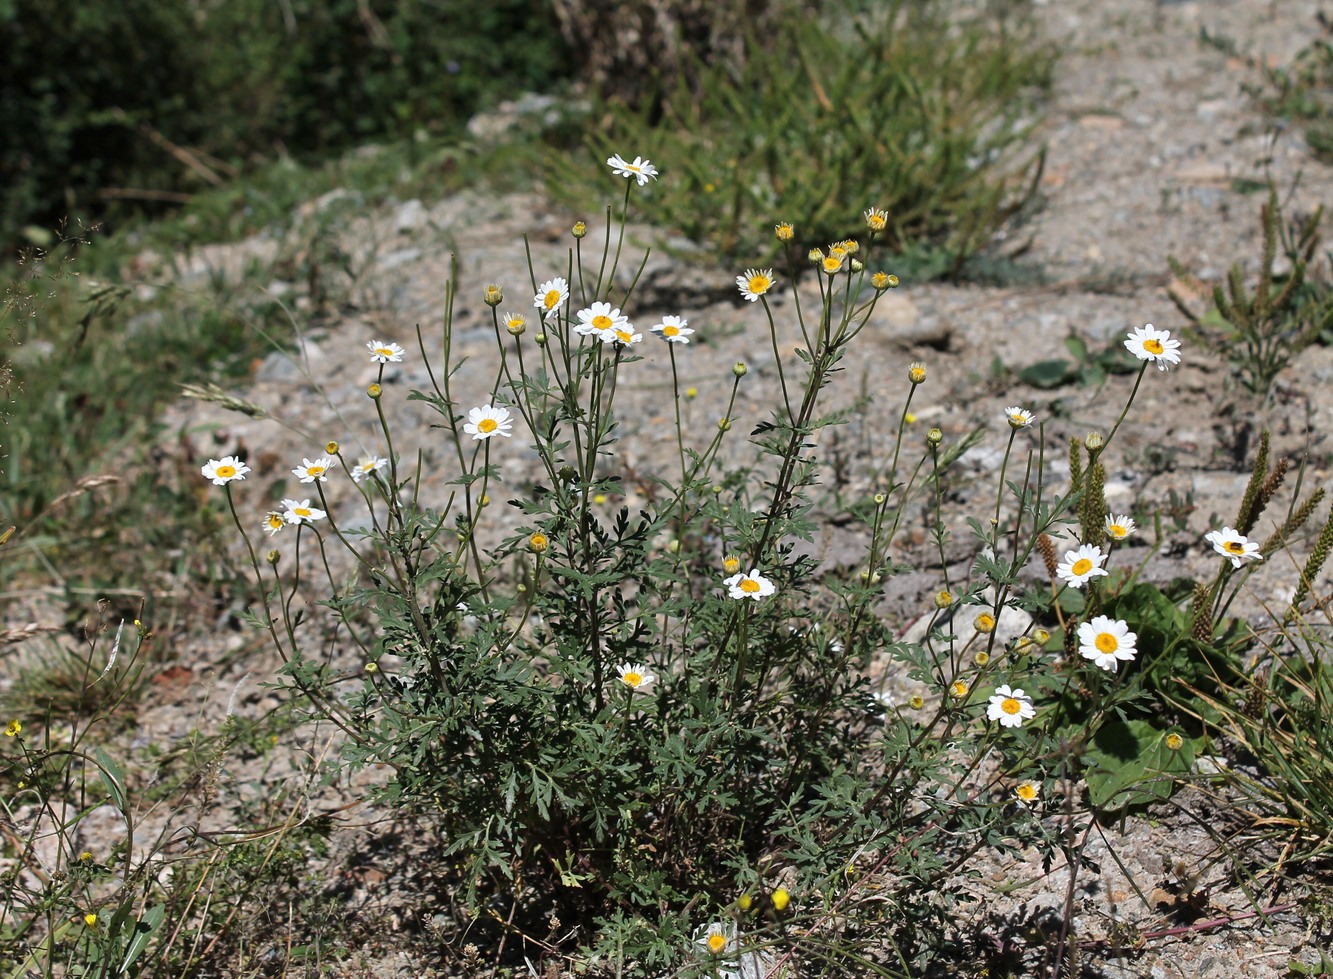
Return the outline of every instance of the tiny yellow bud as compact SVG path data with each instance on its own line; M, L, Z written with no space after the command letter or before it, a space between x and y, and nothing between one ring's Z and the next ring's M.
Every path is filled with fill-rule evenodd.
M940 590L934 597L934 603L937 608L942 610L950 607L953 602L953 597L948 590Z
M484 507L488 506L490 502L490 498L488 494L483 494L478 502L480 507Z
M899 278L895 275L890 274L887 278L888 278L888 284L889 288L897 288L899 285Z
M989 613L983 612L976 616L973 623L977 632L984 633L989 633L994 630L996 623L994 616Z
M483 299L486 304L493 307L498 306L503 300L503 290L496 284L493 283L485 285Z
M548 549L549 541L546 535L540 532L535 532L529 538L528 543L528 547L531 552L537 554L543 553Z
M376 662L372 661L366 663L364 669L366 673L370 673L372 674L378 672L378 666Z
M728 574L736 574L740 569L740 561L738 557L733 554L727 554L724 558L722 563L724 572Z
M601 505L606 503L607 499L606 495L598 493L594 495L593 499L593 503L597 505Z
M1032 637L1033 641L1043 648L1050 640L1050 635L1049 631L1043 628L1037 628L1033 630Z
M379 399L382 394L382 387L377 383L373 383L368 386L367 391L368 396L372 399Z
M927 432L926 439L927 443L933 447L937 447L942 443L943 437L942 431L938 427L933 427Z
M908 702L911 709L915 710L919 710L923 708L925 703L924 698L920 695L913 695Z
M547 342L547 334L544 332L539 332L534 337L534 341L540 346L544 346Z
M336 441L332 441L327 442L325 447L326 451L329 455L336 455L339 450L339 445Z
M692 399L696 397L698 393L696 387L690 386L692 387L687 387L684 393L687 399Z
M888 288L889 284L889 276L885 273L880 271L873 274L871 278L871 284L877 291L882 291Z
M882 506L886 501L887 498L885 494L881 493L876 493L873 499L874 503L878 506Z
M266 556L266 559L269 564L275 566L279 563L281 555L278 550L274 549L269 551Z
M791 240L794 236L794 228L789 222L782 222L777 225L775 229L775 234L778 240L785 242Z
M779 887L771 893L771 900L774 908L780 912L785 910L789 905L791 898L790 894L785 888Z
M1101 433L1095 431L1089 433L1085 439L1085 446L1089 452L1097 452L1104 446L1104 439Z
M511 313L506 315L504 322L507 331L512 335L517 337L523 334L526 329L526 318L521 314Z
M821 264L825 258L825 254L820 248L812 248L808 253L808 260L813 264Z
M751 895L747 893L743 893L738 899L738 907L743 912L747 912L751 910L753 903L753 899Z
M15 719L9 722L5 729L6 736L11 737L17 736L22 730L22 726L19 720Z
M96 913L91 912L83 915L83 920L86 926L93 929L97 923L98 917Z
M1172 732L1166 735L1165 742L1166 746L1169 750L1176 751L1180 750L1184 744L1184 739L1179 733Z
M990 661L990 655L986 651L982 650L976 653L974 658L975 665L984 667Z
M956 680L951 685L949 689L950 694L956 698L961 698L966 697L969 691L969 686L964 680Z
M577 239L581 239L587 235L587 226L585 222L580 220L573 225L572 232L573 236Z
M79 861L82 863L86 863L93 860L93 855L91 851L83 851L79 856Z
M731 421L727 418L723 417L718 420L718 426L719 430L725 432L730 430L731 426Z
M857 259L853 258L850 264L853 272L860 273L864 271L864 263Z
M673 539L668 544L667 549L670 553L675 554L679 553L681 545L679 539Z
M920 362L914 362L909 365L908 372L908 379L914 386L923 383L927 376L927 366Z
M744 376L748 373L748 367L744 362L738 361L733 365L732 372L735 377L740 378Z
M904 424L915 424L918 419L915 414L911 412L908 412L903 416Z

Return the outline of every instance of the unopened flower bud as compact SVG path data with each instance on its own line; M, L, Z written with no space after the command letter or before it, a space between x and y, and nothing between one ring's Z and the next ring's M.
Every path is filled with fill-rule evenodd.
M335 441L330 441L326 443L326 453L330 455L336 455L339 450L339 444Z
M720 431L725 432L730 430L731 426L731 421L727 418L723 417L718 420L718 427Z
M775 235L777 239L784 242L789 241L794 237L794 228L789 222L782 222L777 225L775 229Z
M853 258L851 262L851 270L854 272L859 273L864 271L864 263L857 259Z
M914 386L923 383L927 376L927 368L922 362L914 362L909 365L908 372L908 379Z
M493 307L498 306L503 300L503 291L498 285L493 283L485 285L483 299L486 304Z
M1101 433L1095 431L1089 433L1085 439L1085 446L1089 452L1097 452L1104 446L1104 439Z
M585 222L580 220L573 225L572 232L573 236L577 239L581 239L587 235L587 226Z
M953 602L953 597L949 591L945 590L940 590L934 597L934 603L937 608L942 610L950 607Z
M379 399L382 394L382 389L380 385L376 383L372 383L367 388L367 394L372 399Z
M928 444L933 447L937 447L942 443L943 435L942 431L938 428L931 428L927 433L926 439Z
M540 346L547 344L547 334L544 332L539 332L534 337L534 342Z
M548 549L549 541L545 534L537 532L529 536L528 547L531 552L537 554L543 553Z
M886 500L886 495L882 493L876 493L873 499L876 506L880 506L884 504Z
M269 551L266 556L267 562L271 565L276 566L279 562L281 556L278 550L274 549Z
M733 365L732 372L735 377L740 378L745 376L748 372L748 366L743 362L738 361Z
M510 334L517 337L523 334L526 329L526 318L521 314L511 313L506 315L504 321L506 329Z

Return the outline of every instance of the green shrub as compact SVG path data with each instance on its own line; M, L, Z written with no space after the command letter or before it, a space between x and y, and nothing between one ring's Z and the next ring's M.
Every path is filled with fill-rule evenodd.
M642 198L646 215L656 226L703 246L701 258L735 264L773 258L772 220L775 215L796 224L805 240L823 245L845 236L847 216L872 206L888 212L883 244L903 256L899 270L906 276L958 274L969 257L991 243L992 235L1032 199L1044 154L1031 148L1040 97L1050 78L1053 51L1034 42L1027 27L988 19L952 22L943 3L897 4L869 14L788 17L772 37L747 36L743 59L696 66L698 85L681 82L663 94L661 106L635 110L612 101L606 108L611 124L588 140L599 157L607 157L617 145L650 145L678 179ZM600 198L576 166L554 164L551 192L587 204Z
M374 139L415 139L418 131L453 133L478 108L526 89L546 88L565 74L565 54L551 11L542 0L473 4L458 0L292 1L245 0L200 6L180 0L130 0L110 5L89 0L54 5L33 0L0 2L0 129L9 135L0 147L0 243L11 244L27 223L48 224L65 217L124 213L124 205L175 204L252 166L254 162L289 153L304 160Z

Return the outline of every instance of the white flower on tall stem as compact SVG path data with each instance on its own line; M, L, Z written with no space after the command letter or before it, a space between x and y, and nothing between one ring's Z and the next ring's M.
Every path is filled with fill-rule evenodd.
M774 594L775 586L770 580L761 575L757 569L752 569L748 574L738 573L724 580L723 585L727 587L729 596L734 599L753 599L757 601L762 598Z
M1007 685L1000 685L989 699L987 715L990 720L999 722L1004 727L1020 727L1024 721L1035 716L1035 707L1022 688L1012 689Z
M599 339L605 344L618 344L622 346L628 346L642 341L643 336L634 330L633 326L627 322L622 326L598 334Z
M312 506L309 499L301 500L285 499L281 502L284 508L283 519L289 524L297 525L305 523L307 524L326 517L326 512Z
M298 477L301 483L326 482L328 471L337 466L337 460L327 456L322 456L313 461L303 458L302 465L290 471Z
M1234 568L1239 568L1247 561L1258 561L1263 560L1258 543L1251 540L1230 527L1224 526L1221 531L1211 531L1205 535L1205 539L1212 544L1216 551L1230 559Z
M1098 668L1111 672L1116 672L1120 661L1133 661L1136 654L1136 634L1128 631L1127 623L1122 620L1114 620L1106 616L1096 616L1088 622L1080 624L1077 631L1080 655L1094 662Z
M649 178L656 179L659 171L646 159L636 156L632 162L625 161L618 153L607 159L607 165L611 167L615 174L630 179L637 179L638 185L645 186Z
M736 938L735 927L731 923L713 922L702 928L697 934L696 940L701 950L711 956L721 956L735 952Z
M228 456L218 460L211 460L201 468L201 472L204 477L212 481L214 485L222 486L234 480L244 480L250 468L236 456Z
M602 339L620 329L633 329L627 316L618 308L613 308L609 302L593 302L590 307L578 311L577 316L579 323L574 329L579 335L590 336L595 335Z
M362 479L382 470L389 465L386 457L369 456L361 459L351 470L351 474L354 481L359 483Z
M474 440L483 440L499 435L510 438L512 423L510 412L505 407L488 405L469 409L468 422L464 424L463 431L472 436Z
M1114 541L1123 541L1130 537L1136 530L1136 523L1129 515L1108 514L1105 521L1104 530L1107 538Z
M742 275L737 277L736 283L744 299L750 302L756 302L773 287L775 281L773 277L773 269L763 270L749 269Z
M569 297L569 285L566 279L562 277L556 277L542 283L534 297L534 306L542 312L544 318L550 318L556 315Z
M402 362L405 352L404 348L396 343L386 342L379 340L373 340L366 343L372 361L382 364L393 362Z
M1016 430L1024 429L1029 427L1034 423L1035 417L1032 412L1024 408L1015 406L1015 407L1005 407L1005 414L1006 420L1010 427Z
M264 528L269 536L272 537L284 528L288 524L283 513L276 511L269 511L266 515L264 523Z
M1167 371L1171 365L1180 363L1180 341L1171 337L1170 331L1157 329L1150 323L1133 331L1124 342L1125 347L1139 360L1155 364L1160 371Z
M617 667L620 680L635 692L647 691L657 679L655 675L651 673L645 665L626 662Z
M1079 588L1093 577L1110 575L1102 566L1108 555L1103 554L1100 547L1096 545L1084 544L1074 550L1065 551L1063 563L1057 564L1057 576L1072 587Z
M651 327L651 331L656 333L663 339L671 343L689 344L689 338L695 331L687 326L686 318L678 316L663 316L661 322Z

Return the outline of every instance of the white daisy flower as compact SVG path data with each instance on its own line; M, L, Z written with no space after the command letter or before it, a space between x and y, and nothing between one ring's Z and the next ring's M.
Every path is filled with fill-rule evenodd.
M656 333L668 342L687 344L691 341L687 338L696 332L687 326L686 318L678 316L664 316L661 322L651 327L651 331Z
M498 435L511 438L512 422L510 412L505 407L486 405L469 409L468 422L464 424L463 431L467 434L472 435L474 440L483 440Z
M696 934L696 941L701 950L711 956L722 956L736 952L736 937L734 924L726 922L713 922L702 928Z
M886 211L872 206L863 213L869 230L876 232L884 230L887 224L887 220L888 216Z
M649 672L645 665L628 663L621 664L617 668L620 680L636 692L641 691L646 691L657 679L655 675Z
M994 696L990 696L987 714L989 720L998 720L1003 727L1020 727L1024 721L1035 716L1035 708L1030 699L1021 688L1011 690L1008 685L997 686Z
M755 302L772 288L775 283L772 268L764 270L747 269L744 275L738 276L736 280L737 285L744 299L750 302Z
M234 480L242 480L251 469L236 456L228 456L218 460L211 460L201 468L202 475L218 486L224 485Z
M1122 620L1114 620L1106 616L1097 616L1078 626L1079 653L1085 658L1093 661L1098 668L1111 672L1117 672L1119 661L1133 661L1136 654L1136 634L1128 631L1127 623Z
M589 307L578 311L577 316L579 323L574 329L577 334L585 336L596 335L600 337L620 329L633 329L628 318L619 308L613 308L609 302L595 302Z
M1017 430L1028 428L1033 424L1035 417L1031 412L1021 407L1006 407L1005 412L1006 420L1010 427Z
M619 344L623 346L628 346L642 341L643 336L634 330L632 325L627 322L621 326L599 333L598 337L604 344Z
M569 297L569 285L566 279L562 277L556 277L542 283L534 297L534 305L537 309L542 311L543 317L548 319L556 315Z
M323 456L313 461L303 458L302 465L290 471L297 477L301 483L327 482L327 472L338 465L336 460L327 456Z
M1124 342L1125 347L1138 359L1156 364L1160 371L1167 371L1170 365L1180 363L1180 341L1171 337L1170 331L1156 329L1150 323L1133 331Z
M752 569L748 575L744 573L738 573L724 580L723 585L727 587L729 596L734 599L741 599L750 598L757 601L762 598L771 595L775 592L775 586L770 580L762 576L757 569Z
M378 340L373 340L366 343L372 361L382 364L393 362L402 362L405 352L404 348L396 343L391 343Z
M387 458L374 456L368 456L361 459L351 470L351 474L354 481L359 483L362 478L369 476L384 469L388 464Z
M1247 560L1258 561L1264 559L1259 552L1259 544L1249 539L1232 528L1225 526L1221 531L1212 531L1205 535L1205 539L1212 544L1216 551L1230 559L1234 568L1240 568Z
M1129 515L1108 514L1104 526L1104 530L1108 539L1115 541L1123 541L1130 537L1136 530L1136 523Z
M283 513L276 511L269 511L266 515L264 523L264 529L271 538L288 524Z
M284 510L282 517L289 524L298 525L304 523L309 523L326 517L326 512L311 506L311 501L307 499L302 500L284 499L282 503Z
M645 186L649 178L657 179L658 171L647 159L636 156L633 162L627 162L617 153L607 160L607 165L611 167L614 173L628 179L633 178L637 180L639 186Z
M871 694L871 698L876 709L882 714L886 713L896 706L896 701L892 693L885 691L877 691Z
M1074 550L1065 551L1063 563L1057 564L1057 576L1071 586L1077 588L1085 584L1091 577L1110 575L1102 566L1107 557L1097 545L1084 544Z

